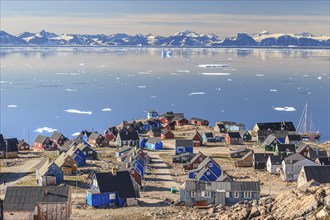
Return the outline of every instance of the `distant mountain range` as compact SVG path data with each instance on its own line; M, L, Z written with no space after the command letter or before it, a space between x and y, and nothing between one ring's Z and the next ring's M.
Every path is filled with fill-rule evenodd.
M0 31L0 46L84 46L141 46L164 47L307 47L330 48L330 36L315 36L310 33L295 34L271 33L265 31L263 32L250 35L243 33L239 33L235 36L222 39L214 34L198 34L192 31L186 31L179 32L171 36L156 36L151 34L145 35L138 34L133 36L122 33L112 34L113 35L98 34L94 35L84 34L60 34L60 35L43 30L37 33L24 32L15 36L4 31Z

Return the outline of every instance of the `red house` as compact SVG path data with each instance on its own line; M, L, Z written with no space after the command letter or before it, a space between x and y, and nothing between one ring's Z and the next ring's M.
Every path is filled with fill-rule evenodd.
M226 144L234 145L238 145L243 144L243 140L239 132L229 132L224 136Z
M209 121L207 120L202 119L198 118L191 118L190 120L190 124L201 126L207 126L209 125Z
M307 145L301 144L296 151L298 153L302 155L303 156L307 157L309 152L314 150L313 149L310 145Z
M172 120L174 121L176 126L179 126L188 125L189 121L188 123L188 120L182 117L176 117Z
M203 139L199 132L196 130L196 133L194 134L192 140L193 138L194 147L198 147L202 146L203 142Z
M34 142L34 147L33 147L35 151L44 151L42 150L51 151L56 150L57 148L56 144L53 143L50 139L51 138L42 135L38 135Z
M183 165L183 169L186 171L196 169L201 162L207 157L200 152L194 157L193 157L189 163Z
M18 147L18 151L25 151L30 149L30 145L23 140L25 139L21 140L18 140L18 144L19 142Z
M110 128L104 132L104 136L107 141L116 141L116 137L118 133L118 131L116 127L112 127Z
M55 133L54 131L50 137L50 140L58 146L63 146L67 139L64 135L60 133L55 131Z
M169 130L166 130L162 131L161 135L161 139L173 139L174 137L174 133Z
M140 149L138 149L137 152L143 159L147 164L148 162L148 157L147 153Z
M142 177L140 173L136 170L134 166L132 166L128 168L128 170L132 179L140 186L142 186Z

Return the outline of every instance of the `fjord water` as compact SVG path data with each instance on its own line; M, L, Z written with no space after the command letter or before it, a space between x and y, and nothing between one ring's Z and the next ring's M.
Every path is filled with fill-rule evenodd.
M198 117L208 119L212 125L217 121L233 121L245 123L250 130L256 122L292 121L297 125L306 102L312 115L313 129L322 132L322 141L329 140L329 54L329 50L275 49L171 49L173 57L162 59L161 49L151 48L1 48L1 132L6 137L14 137L23 138L31 143L38 134L37 129L45 127L59 130L70 138L73 133L85 130L101 131L122 121L146 117L146 111L152 109L162 113L166 111L184 112L187 118ZM228 66L217 68L201 68L199 64L227 64ZM45 135L51 134L44 130Z

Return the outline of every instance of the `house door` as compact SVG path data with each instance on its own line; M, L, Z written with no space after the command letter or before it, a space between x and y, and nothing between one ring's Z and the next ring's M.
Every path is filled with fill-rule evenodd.
M217 192L215 195L215 202L216 204L220 204L225 205L225 192Z

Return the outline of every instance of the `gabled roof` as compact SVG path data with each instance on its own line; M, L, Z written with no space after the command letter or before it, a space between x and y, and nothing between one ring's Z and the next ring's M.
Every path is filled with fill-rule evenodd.
M175 145L176 146L189 146L193 147L193 140L190 140L187 139L183 140L176 140Z
M88 138L88 139L95 140L99 140L97 139L101 136L99 135L103 136L97 132L94 132L90 134Z
M45 157L44 156L40 162L39 162L35 168L37 169L35 170L39 170L45 163L49 163L49 158Z
M227 133L230 138L241 138L241 136L239 132L229 132Z
M62 135L61 133L55 131L55 133L54 131L50 137L50 139L58 141Z
M330 166L328 165L324 166L304 166L303 168L305 172L306 180L308 181L313 180L320 183L330 183Z
M53 161L52 162L48 162L44 163L44 164L39 170L39 174L42 176L46 174L50 166L54 165L57 166Z
M17 138L8 138L10 139L5 139L6 145L7 143L6 149L7 147L6 151L9 152L17 152L18 150L18 143L19 145Z
M178 158L191 156L192 158L194 154L195 157L196 155L194 153L188 152L183 153L178 155L173 155L172 158Z
M310 159L305 157L298 153L296 153L294 154L289 156L284 159L285 163L288 164L294 164L301 161L306 160L310 160Z
M204 160L200 163L196 169L189 171L190 172L194 172L198 171L202 169L211 161L215 164L220 167L220 165L215 162L211 157L207 156L208 157L204 158Z
M211 132L205 132L204 134L206 138L214 138L214 134Z
M48 137L47 137L43 135L38 135L34 142L41 143L41 144L45 142Z
M224 180L229 179L230 182L234 182L234 178L225 171L223 171L222 175L219 177L218 178L216 181L226 181Z
M280 141L278 141L277 137L276 137L273 135L268 135L268 137L264 140L263 145L269 145L275 140L277 140L278 143Z
M158 142L162 142L158 139L153 137L152 138L148 138L147 143L152 144L156 144Z
M316 160L318 158L325 158L327 157L327 153L326 151L318 150L317 152L313 150L312 150L308 152L307 157L311 159L312 160Z
M120 198L135 198L136 196L133 185L130 175L128 171L117 171L116 175L114 175L110 172L104 173L96 173L95 175L99 187L100 193L113 192L118 192Z
M243 152L250 152L251 150L247 148L240 148L232 152L229 153L232 154Z
M209 121L204 119L194 117L189 120L204 122L205 121Z
M83 151L86 149L84 148L88 148L88 151L92 151L95 152L95 150L91 148L88 144L84 143L81 143L77 145L76 148L81 149L79 150Z
M298 147L296 150L297 153L300 153L305 150L305 148L309 147L309 150L312 150L312 147L310 145L303 143L301 143L297 145Z
M265 123L257 123L259 130L267 130L269 129L273 131L282 131L280 130L289 131L296 131L294 124L291 122L269 122Z
M71 147L75 146L76 144L74 140L70 140L68 141L67 141L63 144L64 145L59 148L64 151L68 151Z
M296 151L296 149L295 144L278 144L277 147L278 151L281 152L291 152L295 153Z
M250 134L249 131L245 130L240 130L239 133L242 138L246 133Z
M168 130L163 130L161 133L161 134L166 135L167 133L171 133L174 134L172 131Z
M291 141L301 141L302 139L301 135L297 134L291 134L287 135L287 136L290 142Z
M122 141L125 140L139 140L139 134L135 131L122 131L118 133L118 135Z
M70 157L74 163L76 163L72 157L68 154L64 153L63 153L55 160L55 164L59 166L60 168L66 161L65 162L66 158Z
M269 158L272 165L281 165L282 160L281 156L270 155Z
M130 146L122 146L124 147L120 147L117 151L119 153L121 153L129 151L133 148Z
M330 157L326 157L322 158L317 158L316 161L317 159L320 163L320 165L330 165Z
M253 151L250 151L246 153L240 160L240 161L244 160L253 154Z
M254 156L254 161L259 162L266 162L268 158L268 156L273 155L275 154L272 153L254 153L253 158Z
M202 153L200 152L194 156L191 160L192 161L188 163L192 163L197 160L200 156L204 156L205 159L207 157Z
M66 203L68 202L70 190L69 191L69 186L50 186L46 187L38 186L8 186L6 192L3 210L7 212L8 211L32 211L35 209L36 203Z

